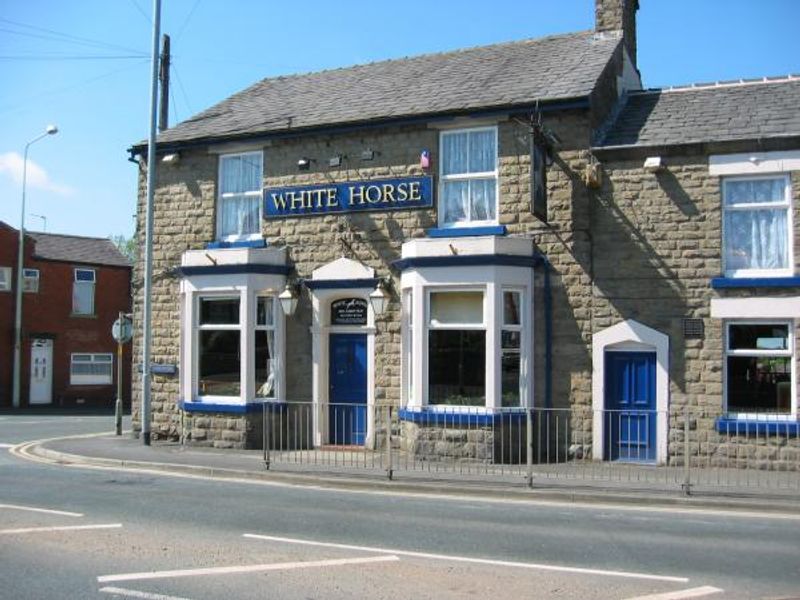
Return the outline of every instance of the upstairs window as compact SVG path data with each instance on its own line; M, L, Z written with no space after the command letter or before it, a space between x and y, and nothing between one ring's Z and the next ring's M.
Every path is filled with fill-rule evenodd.
M441 132L440 151L441 159L440 170L439 215L440 226L449 227L497 224L497 127Z
M39 278L40 274L38 269L27 268L23 270L23 292L30 293L38 293L39 287Z
M238 154L220 155L217 214L217 238L224 241L236 241L261 238L261 217L263 170L263 152L249 152Z
M74 269L73 299L73 314L80 315L94 315L94 303L96 274L94 269Z
M12 288L11 283L12 271L10 267L0 267L0 292L6 291L10 291Z
M753 177L730 177L722 180L724 222L723 233L724 268L726 276L788 276L793 274L790 211L791 206L789 177L784 175Z

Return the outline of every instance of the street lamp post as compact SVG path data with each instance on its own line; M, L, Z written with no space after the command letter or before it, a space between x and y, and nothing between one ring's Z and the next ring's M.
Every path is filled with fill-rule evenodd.
M57 134L58 128L54 125L48 125L44 132L26 144L24 151L23 163L22 186L21 215L19 233L15 298L15 336L13 366L13 381L12 402L13 408L18 408L20 404L21 378L21 350L22 308L23 264L25 230L24 225L25 215L26 193L27 160L29 147L36 142L47 136Z

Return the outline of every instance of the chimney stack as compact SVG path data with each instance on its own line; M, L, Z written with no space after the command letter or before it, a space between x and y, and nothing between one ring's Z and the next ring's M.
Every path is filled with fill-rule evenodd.
M636 13L639 7L638 0L595 0L595 32L607 32L618 31L622 34L624 43L634 67L637 63L636 24Z

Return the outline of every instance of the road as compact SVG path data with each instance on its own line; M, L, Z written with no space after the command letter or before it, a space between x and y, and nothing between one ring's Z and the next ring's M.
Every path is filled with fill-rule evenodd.
M58 598L143 598L153 600L260 598L533 598L582 599L777 598L800 597L800 517L646 507L583 506L338 490L68 467L30 462L0 451L0 597L16 600ZM113 417L12 416L0 414L0 444L5 448L23 441L84 432L113 430Z

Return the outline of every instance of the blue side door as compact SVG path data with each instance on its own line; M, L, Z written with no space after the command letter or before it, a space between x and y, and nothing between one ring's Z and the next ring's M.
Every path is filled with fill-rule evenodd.
M605 352L606 395L605 402L606 411L604 415L606 438L605 459L633 462L654 462L656 446L656 356L654 352Z
M366 334L331 334L330 338L329 357L329 443L337 445L364 445L366 436L367 369Z

